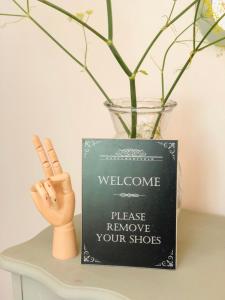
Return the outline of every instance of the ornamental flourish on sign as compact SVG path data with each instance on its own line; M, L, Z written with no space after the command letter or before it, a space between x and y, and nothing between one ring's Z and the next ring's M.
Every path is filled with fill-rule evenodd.
M100 263L102 262L92 256L90 254L88 250L87 249L86 245L84 245L83 257L83 261L89 263Z
M101 154L100 157L101 160L121 160L140 161L162 161L163 159L163 157L162 156L148 155L147 154L144 150L135 148L123 148L125 149L120 149L114 154Z
M144 197L147 195L143 195L135 193L121 193L119 194L114 194L112 195L118 196L122 198L127 198L125 197L130 198L132 197L133 198Z
M85 139L84 146L84 157L86 158L91 149L95 147L95 146L101 142L102 141L96 141L90 140L92 141L86 140Z
M174 267L174 250L172 250L170 254L167 258L167 259L156 265L155 266L163 267L167 267L169 268Z
M116 153L115 155L118 156L127 156L131 157L142 156L142 157L147 155L145 151L141 149L134 149L130 148L128 149L119 149Z
M176 156L176 144L173 142L158 142L158 144L162 145L164 148L168 150L171 155L174 161L176 159L175 154Z

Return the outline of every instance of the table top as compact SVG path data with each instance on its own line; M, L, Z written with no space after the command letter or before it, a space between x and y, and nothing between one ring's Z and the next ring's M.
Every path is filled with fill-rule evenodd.
M55 294L67 299L120 300L161 300L159 299L174 300L178 299L187 300L193 299L204 300L210 299L225 300L225 218L220 216L210 215L183 210L180 214L178 224L178 249L177 270L150 269L146 268L125 267L90 265L81 265L80 260L80 256L66 261L61 261L54 259L51 255L52 228L48 227L33 239L20 245L5 250L0 256L0 267L11 272L27 276L42 283L49 288L54 291ZM77 215L74 219L79 242L81 239L81 215Z

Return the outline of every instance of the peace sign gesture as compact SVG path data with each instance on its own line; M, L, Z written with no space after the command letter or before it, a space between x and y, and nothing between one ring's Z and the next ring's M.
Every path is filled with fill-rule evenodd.
M75 198L71 183L69 174L64 172L63 171L52 143L50 139L46 139L44 142L45 150L38 136L33 136L33 143L41 162L45 178L37 182L31 189L31 195L36 206L39 211L48 222L54 226L53 243L52 253L54 257L61 259L65 259L73 257L77 255L75 232L72 220L73 220L75 205Z

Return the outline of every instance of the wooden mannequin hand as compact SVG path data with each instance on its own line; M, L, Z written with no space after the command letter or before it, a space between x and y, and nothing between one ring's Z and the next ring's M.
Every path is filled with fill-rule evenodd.
M38 136L35 136L33 140L34 145L41 161L44 172L46 178L36 183L31 189L32 198L38 210L47 221L54 226L53 245L52 253L54 257L61 259L66 259L77 255L75 232L73 224L73 220L75 205L75 198L71 183L70 177L68 173L63 172L62 168L58 160L56 153L50 140L48 139L45 140L45 145L48 155L48 157L45 151Z
M36 206L39 211L48 222L54 226L62 226L72 222L73 216L74 216L75 200L74 194L71 186L70 177L68 173L62 173L57 175L49 177L48 179L39 181L32 187L31 191L32 197Z

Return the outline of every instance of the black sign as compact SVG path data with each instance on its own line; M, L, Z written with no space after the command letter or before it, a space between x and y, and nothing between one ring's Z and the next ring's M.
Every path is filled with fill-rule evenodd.
M176 192L177 170L177 141L157 140L109 139L83 139L83 180L82 203L83 225L82 257L80 261L84 264L115 265L174 269L176 265Z

